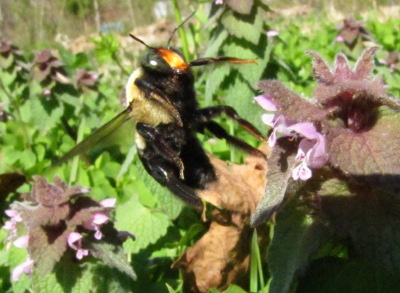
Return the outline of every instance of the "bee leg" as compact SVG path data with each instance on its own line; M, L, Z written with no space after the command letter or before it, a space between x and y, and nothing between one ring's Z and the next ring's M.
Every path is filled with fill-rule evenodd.
M200 198L198 198L193 189L186 185L180 180L177 178L173 169L170 165L159 157L156 159L150 161L140 155L139 156L145 168L150 175L158 182L162 185L166 187L173 193L181 199L188 204L198 208L202 208L202 202Z
M201 109L197 111L197 120L200 122L207 122L214 118L219 116L224 113L230 118L236 121L248 132L255 137L261 141L266 141L266 138L260 133L258 129L245 119L241 118L234 108L228 106L222 105L211 107Z
M175 165L179 170L179 177L181 180L185 180L184 173L184 165L177 152L172 149L165 141L163 137L161 132L156 128L144 123L137 123L136 127L137 131L145 140L147 144L151 144L151 147L155 149L153 150L157 153L164 159L175 164Z
M246 152L254 156L266 158L266 156L264 153L248 144L242 140L233 136L229 135L224 128L223 128L217 123L213 121L207 121L209 122L204 122L199 124L200 127L199 131L202 132L206 129L207 129L217 137L217 138L224 139L230 144L241 149Z

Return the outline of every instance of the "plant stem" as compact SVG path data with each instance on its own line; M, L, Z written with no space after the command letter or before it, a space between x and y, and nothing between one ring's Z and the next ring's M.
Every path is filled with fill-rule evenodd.
M117 53L113 53L112 55L112 59L116 62L117 65L126 76L129 76L130 74L123 66L120 61L117 55L115 54Z
M15 108L18 119L21 123L22 130L24 137L26 146L30 148L31 148L31 141L24 123L22 117L22 116L17 99L14 98L8 91L3 82L1 78L0 79L0 86L2 90L3 90L9 101Z
M191 60L191 55L190 55L188 43L185 32L182 27L178 29L179 36L182 43L182 49L184 56L186 60ZM176 0L172 0L172 1L174 12L175 19L178 25L180 25L182 22L182 18L181 11L178 5L178 1Z

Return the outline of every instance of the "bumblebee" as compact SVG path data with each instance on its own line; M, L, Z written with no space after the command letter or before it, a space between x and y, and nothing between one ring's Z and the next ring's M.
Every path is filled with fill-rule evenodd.
M136 129L135 140L139 157L146 171L159 183L167 188L186 203L196 207L201 207L202 203L195 190L204 189L212 182L216 180L215 171L195 133L203 133L206 129L218 138L224 138L228 143L241 149L250 154L264 157L263 153L241 140L228 134L221 126L212 119L223 114L236 121L251 134L261 140L265 140L258 130L246 120L242 119L232 107L222 105L208 108L199 108L194 87L194 78L192 67L224 62L237 63L254 63L255 60L240 59L231 57L209 58L201 58L187 63L182 55L177 49L162 47L151 47L135 36L131 35L133 39L146 46L148 50L141 60L140 67L131 74L125 87L127 108L113 119L85 139L63 157L62 162L89 149L129 120L134 119Z

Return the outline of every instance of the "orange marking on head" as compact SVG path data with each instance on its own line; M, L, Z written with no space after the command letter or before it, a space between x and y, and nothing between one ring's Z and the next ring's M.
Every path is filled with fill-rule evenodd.
M189 66L180 55L175 52L172 51L164 48L159 48L158 47L157 52L171 67L172 68L180 70L185 70L189 68Z

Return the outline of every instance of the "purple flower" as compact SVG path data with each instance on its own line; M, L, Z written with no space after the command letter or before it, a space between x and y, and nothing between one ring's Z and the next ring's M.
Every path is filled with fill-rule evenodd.
M19 280L19 279L23 272L24 273L28 275L30 275L32 272L34 264L34 261L28 256L27 260L24 262L15 267L12 272L12 278L11 276L12 281L16 281Z
M343 36L339 35L335 38L336 43L337 42L344 42L345 40Z
M215 0L214 2L216 3L214 4L221 5L223 4L223 0Z
M279 35L279 32L275 30L269 30L270 31L267 31L266 35L268 36L266 37L272 38Z
M12 239L16 236L17 232L17 228L16 227L17 223L22 222L22 219L20 214L18 211L10 209L6 210L5 209L5 213L9 218L10 216L10 220L6 221L2 228L9 231L9 235L7 239L7 240L11 240Z
M103 236L103 235L100 229L101 225L102 225L108 221L109 217L101 213L95 213L90 219L84 223L83 222L83 227L85 227L87 229L96 231L94 235L94 237L98 240L100 240Z
M301 139L296 159L301 163L292 170L292 178L295 180L308 180L312 175L311 168L319 168L326 164L328 159L326 148L326 141L324 136L316 130L314 125L310 122L302 122L296 123L287 119L280 113L270 97L261 95L254 98L255 100L262 108L273 113L263 114L262 119L264 123L273 128L273 130L268 140L269 146L274 147L278 139L282 137L290 137L294 139Z
M76 257L79 261L80 260L89 253L87 249L82 249L82 240L83 236L79 233L75 232L71 232L68 236L67 242L70 247L75 250L76 250Z
M113 208L115 207L116 199L114 198L106 198L108 199L101 200L100 203L101 206L107 208Z
M29 235L26 235L22 236L18 238L13 242L14 246L16 246L18 248L27 248L29 244L29 239L30 239Z

